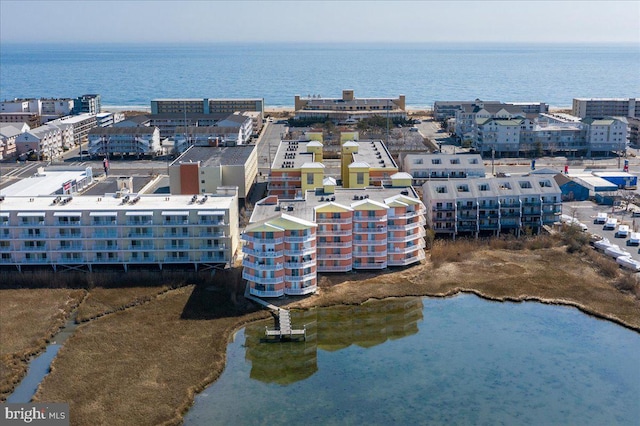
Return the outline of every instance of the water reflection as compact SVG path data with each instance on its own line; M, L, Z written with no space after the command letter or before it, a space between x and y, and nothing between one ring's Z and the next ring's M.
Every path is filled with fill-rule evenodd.
M366 302L361 305L336 307L331 309L313 309L305 311L291 311L292 323L297 327L305 325L307 332L307 340L302 342L264 343L265 323L261 322L247 326L245 333L245 359L251 362L250 378L266 383L275 383L285 385L309 378L318 370L317 361L317 350L336 351L354 345L364 348L370 348L388 341L418 333L418 323L423 317L423 304L421 298L400 298Z

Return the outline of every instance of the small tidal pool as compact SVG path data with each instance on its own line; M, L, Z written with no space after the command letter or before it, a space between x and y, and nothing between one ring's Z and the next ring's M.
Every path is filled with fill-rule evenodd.
M308 337L306 342L263 343L265 322L255 323L238 332L228 348L226 369L219 379L197 396L193 407L185 416L185 425L234 424L250 425L273 424L336 425L351 424L487 424L524 424L637 425L640 418L640 334L609 322L590 317L572 308L531 303L503 303L487 301L472 295L461 295L451 298L404 298L370 302L357 306L343 306L292 313L292 325L307 325Z

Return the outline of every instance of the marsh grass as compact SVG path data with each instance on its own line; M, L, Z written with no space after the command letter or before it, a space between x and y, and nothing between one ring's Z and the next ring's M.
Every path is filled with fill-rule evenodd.
M243 285L239 268L220 273L210 279L164 291L145 302L82 323L60 351L34 399L41 401L66 401L71 402L72 424L179 424L195 395L218 377L224 368L227 344L234 332L246 322L271 316L243 300ZM341 304L359 304L371 299L408 296L446 297L462 292L471 292L488 299L503 301L535 301L572 306L640 332L640 300L630 294L619 270L609 271L609 264L598 265L594 259L607 259L590 249L569 253L562 237L542 236L541 240L531 236L517 242L509 238L498 240L460 240L445 243L435 239L430 261L410 268L390 269L387 273L322 275L320 293L309 297L291 297L273 300L274 304L300 309ZM104 306L114 306L126 300L135 293L121 299L105 291L101 296Z
M29 359L43 350L52 336L65 324L73 310L81 301L85 295L85 290L59 289L32 289L28 290L2 289L0 295L0 400L4 401L26 373Z

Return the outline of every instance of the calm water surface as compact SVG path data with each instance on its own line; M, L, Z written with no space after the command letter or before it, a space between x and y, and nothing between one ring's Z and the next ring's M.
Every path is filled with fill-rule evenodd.
M472 100L476 98L509 102L543 101L553 106L570 107L573 97L640 97L640 44L599 44L417 43L413 44L327 43L121 44L3 44L0 49L0 98L29 97L75 97L85 93L101 93L103 106L149 106L152 98L242 98L251 97L264 98L267 106L293 106L295 94L340 97L343 89L354 89L357 97L406 96L407 105L414 107L432 107L434 100Z
M232 424L304 424L309 425L388 424L524 424L637 425L640 418L640 334L581 313L575 309L531 303L518 304L489 302L470 295L446 299L399 299L369 303L362 306L319 309L291 315L294 326L306 324L310 335L306 342L276 344L260 343L266 322L254 324L238 332L228 348L226 369L219 379L199 395L185 418L185 425Z

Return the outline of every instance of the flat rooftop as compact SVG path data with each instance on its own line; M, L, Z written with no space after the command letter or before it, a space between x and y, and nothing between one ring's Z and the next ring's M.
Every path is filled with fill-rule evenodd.
M300 169L303 164L314 162L314 154L310 152L307 152L309 144L316 145L321 143L314 141L301 141L285 140L280 142L272 163L271 169Z
M280 200L278 204L262 204L259 202L255 204L253 213L251 217L251 222L259 222L273 217L283 213L309 221L315 221L314 209L318 206L331 202L350 208L353 203L360 203L365 200L370 200L375 202L384 204L384 200L406 192L409 197L420 199L412 187L395 188L381 187L374 187L355 189L342 188L338 187L333 194L326 194L321 190L312 190L306 191L304 200ZM289 210L290 205L293 209ZM363 197L362 201L359 197ZM280 210L276 210L279 206Z
M380 140L361 140L356 142L359 145L358 152L353 154L353 162L363 162L368 164L372 168L393 168L397 169L398 167L384 143Z
M200 162L201 167L208 167L244 165L256 148L255 145L241 145L243 146L221 147L204 147L192 146L173 162L170 166L178 165L181 163L195 163Z
M19 181L1 189L0 194L5 196L30 197L53 194L60 190L65 182L76 180L82 180L86 178L87 174L86 170L76 170L54 171L46 170L42 173L37 173L32 176ZM4 209L4 205L1 205L0 210Z
M50 211L63 212L80 212L84 211L95 212L116 212L120 211L133 212L142 212L152 210L165 210L169 211L184 210L194 210L209 211L214 209L227 210L235 198L231 196L208 195L206 201L202 203L198 202L192 203L192 195L171 195L163 194L153 195L139 194L140 199L135 204L123 203L123 196L118 197L114 194L107 194L99 196L75 196L64 205L52 203L58 197L53 195L27 197L21 196L6 196L4 200L0 202L0 211L5 213L13 211L22 212L45 212ZM129 194L129 201L138 196L137 194ZM198 201L202 200L204 196L199 196ZM62 200L69 197L62 195Z

